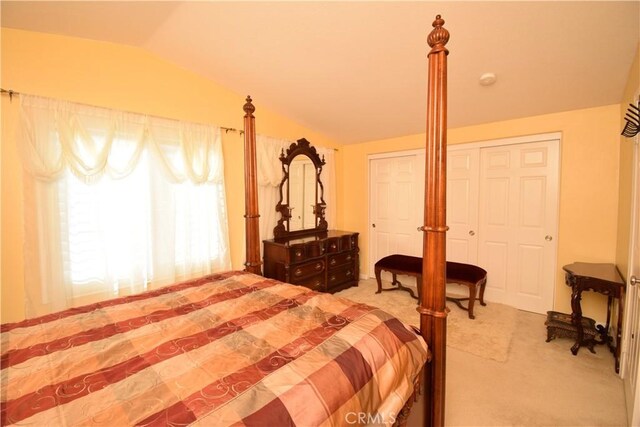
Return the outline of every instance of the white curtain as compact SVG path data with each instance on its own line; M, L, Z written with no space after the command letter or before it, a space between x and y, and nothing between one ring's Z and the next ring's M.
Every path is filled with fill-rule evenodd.
M276 205L280 199L279 186L283 177L282 164L279 158L282 151L286 152L287 149L294 141L273 138L266 136L256 135L256 151L258 171L258 202L260 217L259 221L260 229L260 238L263 240L273 238L273 230L280 216L275 210Z
M130 294L230 267L230 261L220 128L212 126L187 123L24 95L21 99L21 124L18 144L25 171L25 285L27 296L27 315L31 317L110 297Z
M279 186L283 176L282 163L279 159L281 152L285 152L295 141L279 139L261 135L256 135L256 142L258 177L258 198L260 218L260 238L264 240L273 238L273 230L280 216L275 210L275 206L280 199ZM326 161L321 174L321 180L324 186L324 199L327 204L325 215L329 228L335 228L334 222L336 209L335 198L335 150L316 146L316 150L322 159L323 154Z

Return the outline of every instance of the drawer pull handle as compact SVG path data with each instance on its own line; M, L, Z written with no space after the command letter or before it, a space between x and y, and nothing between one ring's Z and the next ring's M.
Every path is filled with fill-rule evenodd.
M331 275L330 281L335 281L336 280L336 276L334 274L332 277Z
M295 254L296 257L300 257L302 256L302 252L300 251L296 251Z
M316 271L317 270L320 270L322 268L322 264L321 263L317 263L315 266Z
M333 259L330 261L331 265L334 265L338 262L334 259Z
M347 261L351 260L351 258L352 260L351 255L348 255L346 258Z
M294 273L296 276L300 276L302 274L302 270L299 268L297 269L296 269Z
M348 276L351 276L352 274L352 273L350 270L346 272L347 277Z

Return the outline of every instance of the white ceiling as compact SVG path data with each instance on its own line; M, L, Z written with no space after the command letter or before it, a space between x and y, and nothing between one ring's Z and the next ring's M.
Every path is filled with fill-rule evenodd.
M341 143L352 143L425 132L427 36L436 13L442 15L451 34L449 45L449 128L582 108L619 103L640 38L640 1L477 2L301 2L54 2L1 1L1 26L114 42L140 47L203 75L242 95L251 94L257 106L265 106ZM497 74L497 83L489 87L479 86L479 76L487 71Z

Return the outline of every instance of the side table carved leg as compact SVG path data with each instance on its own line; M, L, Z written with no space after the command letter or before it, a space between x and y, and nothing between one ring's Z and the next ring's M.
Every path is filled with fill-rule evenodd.
M582 343L584 338L584 334L582 322L582 314L580 301L581 299L581 293L575 283L572 283L572 295L571 299L572 315L572 323L576 326L577 332L577 338L575 344L572 346L571 351L573 355L577 355L579 349Z

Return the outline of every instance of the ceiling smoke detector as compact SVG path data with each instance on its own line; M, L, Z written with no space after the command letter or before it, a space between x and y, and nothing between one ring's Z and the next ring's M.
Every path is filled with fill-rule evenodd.
M496 81L496 75L493 73L486 73L482 74L479 81L480 85L484 86L488 86L493 85Z

